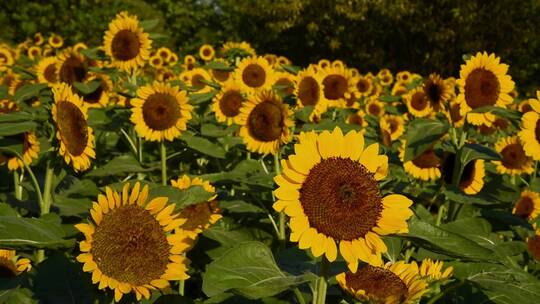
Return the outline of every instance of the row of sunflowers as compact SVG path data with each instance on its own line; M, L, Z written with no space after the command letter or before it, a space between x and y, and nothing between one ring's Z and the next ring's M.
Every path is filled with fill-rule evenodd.
M121 11L109 25L101 46L92 47L80 42L69 47L57 33L46 37L39 33L18 45L0 44L0 165L0 256L0 303L107 303L114 302L178 303L534 303L539 302L540 231L536 231L540 202L540 181L537 176L540 153L540 98L520 98L507 66L494 54L465 55L459 77L423 76L409 71L365 73L340 61L323 59L306 67L295 66L287 57L270 54L258 55L248 42L228 42L217 48L202 44L198 54L179 54L166 47L154 47L154 23Z

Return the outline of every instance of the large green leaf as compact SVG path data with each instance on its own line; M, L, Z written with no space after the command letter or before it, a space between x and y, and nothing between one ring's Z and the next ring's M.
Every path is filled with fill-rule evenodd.
M192 149L196 150L206 155L212 156L212 157L224 159L226 153L224 149L220 146L213 143L207 139L200 137L194 135L189 133L184 133L181 137L182 140L186 142L187 146Z
M429 148L444 135L448 132L449 126L445 120L441 120L421 118L412 121L408 126L406 136L406 141L407 145L405 149L405 153L404 160L405 162L413 159Z
M48 84L26 84L21 87L17 90L15 94L14 99L16 102L20 102L36 97L38 97L41 90L48 88Z
M214 173L202 175L201 177L206 180L213 182L220 182L229 181L238 182L270 188L274 188L273 175L265 172L260 162L253 160L242 160L233 170L226 172Z
M139 163L133 156L129 155L122 155L112 159L106 164L98 168L93 170L86 174L86 176L93 177L101 177L115 175L121 175L129 173L142 172L150 170L142 167Z
M0 115L0 126L2 126L1 122L2 123L13 122L20 122L29 121L33 119L33 115L31 113L24 111L17 111L19 112L15 112L3 114Z
M86 83L78 82L74 82L73 85L75 89L84 95L87 95L92 93L96 91L101 85L101 80L97 79Z
M149 191L149 198L160 197L168 197L170 202L177 204L177 209L181 209L193 204L208 201L214 194L208 192L201 186L192 186L188 189L184 190L169 186L158 186L154 187L151 187Z
M275 295L294 286L317 279L316 276L310 273L298 276L292 276L282 272L278 267L269 248L260 242L249 242L242 243L230 249L222 256L208 265L206 271L203 275L203 292L210 297L229 291L251 299L258 299Z
M35 129L37 126L36 122L30 121L21 121L23 122L18 122L0 123L0 136L7 136L11 135L20 134L27 131Z
M464 168L467 163L476 159L493 160L500 160L501 156L495 151L489 147L478 144L467 143L462 147L461 154L461 163Z
M70 247L74 245L74 240L67 240L63 239L65 235L59 224L54 222L35 218L24 218L9 216L0 216L0 247L22 247L45 248L49 248Z
M236 125L232 125L225 128L218 126L214 124L202 124L201 129L201 133L203 136L216 137L220 137L228 135L238 130L238 126Z

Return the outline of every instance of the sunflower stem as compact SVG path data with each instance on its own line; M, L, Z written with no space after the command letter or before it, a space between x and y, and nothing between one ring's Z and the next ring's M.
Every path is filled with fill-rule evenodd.
M305 300L300 291L296 286L293 290L294 293L299 304L304 304L306 303Z
M184 296L185 290L184 292L185 288L185 282L186 281L183 280L179 281L179 290L178 288L179 294L180 296Z
M279 232L278 239L280 242L282 247L285 247L286 233L285 217L285 213L280 211L279 216ZM279 150L278 152L274 154L274 158L275 176L277 176L281 174L280 160L280 155Z
M534 170L530 183L531 185L534 182L537 176L538 163L537 159L534 163L535 164L534 166Z
M50 159L47 163L47 167L46 169L44 186L43 195L43 203L41 209L41 215L47 214L51 211L50 210L52 199L52 192L51 194L52 187L52 183L54 172L54 167L51 160Z
M161 169L162 185L166 186L167 184L167 169L166 165L167 157L165 142L164 140L160 142L161 162Z
M320 266L319 277L317 281L316 291L313 298L313 303L316 304L325 304L326 302L327 280L329 269L330 263L324 255L323 257Z
M22 200L22 191L23 189L21 185L23 178L24 175L23 174L19 175L19 171L18 170L14 170L13 172L14 190L14 194L16 199L20 201ZM22 174L25 171L21 171Z
M140 165L142 165L143 159L143 138L140 136L138 136L138 147L137 151L138 161ZM138 172L140 173L137 174L137 179L141 181L144 177L143 173Z

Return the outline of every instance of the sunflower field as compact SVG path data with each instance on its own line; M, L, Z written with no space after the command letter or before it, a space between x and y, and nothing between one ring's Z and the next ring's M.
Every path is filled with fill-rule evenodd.
M220 45L202 44L196 54L183 54L158 44L155 20L143 20L123 10L110 22L100 45L68 44L61 35L36 33L19 44L0 43L0 303L377 303L540 303L540 180L537 176L540 157L540 92L518 92L504 58L484 51L464 55L459 75L419 74L409 70L364 72L339 60L323 59L305 66L297 65L282 54L260 54L247 42L230 41Z

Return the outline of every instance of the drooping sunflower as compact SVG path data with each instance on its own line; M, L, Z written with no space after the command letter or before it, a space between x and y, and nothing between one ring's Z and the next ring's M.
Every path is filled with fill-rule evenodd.
M16 250L0 249L0 278L11 278L16 276L26 271L27 272L31 270L32 266L30 260L26 258L19 258L16 254Z
M242 106L246 100L247 93L243 92L241 86L235 82L231 80L229 80L222 85L221 89L217 95L213 99L212 108L218 122L225 122L228 126L234 123L238 123L239 118L240 110Z
M122 70L127 71L143 66L145 62L149 57L152 42L149 37L149 33L145 33L139 23L137 16L130 15L126 12L120 12L110 24L104 36L104 47L105 53L112 59L112 64Z
M481 159L476 159L466 164L462 171L458 186L465 194L472 195L479 193L482 189L484 185L485 169L485 161ZM456 159L456 153L445 153L442 158L442 163L440 167L442 178L446 184L452 184L454 166Z
M400 116L394 115L385 115L380 119L379 123L381 131L387 132L392 142L398 140L402 136L405 131L405 123L404 119Z
M435 180L441 177L441 160L436 154L433 148L429 148L413 159L403 163L403 166L406 172L415 178L426 181ZM400 157L403 162L405 153L405 141L400 150Z
M205 69L201 68L195 68L190 71L189 72L189 80L188 84L191 88L195 90L196 93L207 93L213 90L213 88L205 82L212 82L212 78L211 76Z
M155 82L154 84L141 87L137 90L137 98L132 99L130 102L132 106L132 114L130 118L131 122L135 124L135 129L140 136L151 141L160 141L167 140L171 141L180 136L181 132L187 130L187 122L191 119L192 115L193 106L189 104L187 93L177 87L166 84Z
M324 96L328 102L329 107L344 107L346 104L346 100L352 97L356 97L357 94L354 79L346 68L331 67L323 70L322 75L322 79Z
M365 97L369 95L372 89L372 81L368 78L360 75L356 77L353 79L358 93L360 97Z
M184 231L191 239L194 239L201 233L222 218L221 211L216 200L215 189L209 182L197 177L191 179L189 176L185 175L175 180L171 180L172 186L182 190L186 190L193 186L202 186L205 191L214 195L207 200L208 201L199 202L189 205L181 210L178 216L183 222L178 228Z
M496 166L497 171L501 174L518 175L523 173L530 174L534 171L532 158L526 155L522 144L517 136L512 136L503 138L496 143L495 147L498 153L502 155L502 160L498 161L492 161Z
M444 263L441 261L431 260L430 257L422 260L421 264L418 267L418 274L424 279L431 281L438 281L445 280L451 277L453 272L453 267L447 267L443 270ZM416 262L411 264L416 265Z
M374 266L368 265L361 266L355 273L351 272L341 273L336 276L336 280L342 288L358 300L376 304L409 304L418 303L423 294L427 291L427 283L421 278L412 264L408 264L402 261L394 263L388 263L385 265L378 265Z
M275 72L274 75L274 81L273 88L283 96L292 96L295 91L295 75L293 75L287 72Z
M381 264L381 253L387 252L387 247L379 236L400 232L408 232L408 226L406 220L413 214L409 207L413 202L402 195L392 194L383 197L379 189L378 182L386 177L388 170L388 156L378 154L379 144L373 144L364 148L364 136L353 130L344 135L338 127L332 133L325 131L320 134L313 132L299 134L299 143L294 146L295 153L282 162L283 172L274 179L279 188L274 191L277 200L273 207L278 212L284 211L290 218L290 241L299 243L299 249L310 249L315 258L324 255L331 262L336 260L338 251L348 264L350 271L356 272L359 260L372 264Z
M467 117L467 121L474 125L479 125L484 124L489 126L495 119L493 114L489 113L468 113L472 110L485 106L492 106L505 107L512 102L513 98L509 94L515 87L510 75L507 75L508 65L500 63L500 58L493 54L481 53L479 52L468 60L461 66L460 77L457 81L460 92L457 98L457 102L460 103L460 114Z
M201 46L199 50L199 55L202 60L206 61L210 61L214 58L215 54L215 50L214 49L211 45L205 44Z
M429 100L423 88L419 87L420 88L416 88L404 96L408 111L410 114L416 117L424 117L428 116L432 114L432 108Z
M51 47L56 48L60 48L63 46L64 42L63 38L59 35L55 34L53 34L48 38L48 42Z
M46 57L41 59L35 68L38 82L41 83L47 83L51 85L55 84L58 80L57 69L57 59L54 57Z
M385 108L383 103L375 96L368 98L365 105L365 111L368 115L372 115L378 117L382 117L385 113Z
M71 48L66 48L62 53L58 55L57 60L57 64L56 68L59 82L63 82L71 85L75 82L84 82L88 76L88 70L87 63L84 58L80 53L76 52Z
M20 168L24 168L24 164L30 165L34 159L38 159L38 154L40 151L40 144L38 139L34 132L26 132L16 135L16 137L21 137L23 145L22 154L23 160L21 160L17 157L12 157L7 160L7 165L9 170L12 171L18 170Z
M429 77L423 84L423 90L427 99L430 104L432 111L438 112L445 108L444 106L451 96L450 86L449 88L443 79L437 74L433 73Z
M513 207L512 213L518 216L530 221L534 221L540 213L540 195L539 193L527 190L521 191L520 197Z
M292 112L289 107L274 91L267 90L263 90L249 96L248 100L244 102L238 122L241 126L239 133L249 151L265 154L269 153L274 154L279 151L280 146L288 142L292 139L291 127L295 124L292 118Z
M73 93L69 85L62 83L53 87L54 102L52 106L52 116L57 128L56 137L60 143L60 153L67 164L71 164L75 171L84 171L90 167L90 159L95 157L95 152L93 147L94 137L92 128L88 126L88 118L87 109L81 97Z
M275 83L274 73L271 67L267 61L262 57L249 57L243 59L239 64L233 75L234 79L240 84L242 85L245 91L253 90L258 89L271 89L271 86Z
M177 229L183 221L173 213L176 204L167 204L168 197L157 197L147 202L148 194L148 184L140 191L140 183L136 182L130 194L129 183L124 184L121 194L106 186L106 195L99 194L90 211L92 222L76 224L76 228L84 234L85 240L80 242L79 246L82 253L76 257L79 262L84 263L83 271L92 273L92 282L99 285L99 289L109 288L114 290L115 301L119 302L123 295L134 291L138 301L143 297L148 299L152 290L162 290L169 287L169 281L186 280L190 277L186 273L189 262L183 253L192 246L192 242L183 231Z
M297 106L300 108L307 106L313 106L313 113L319 116L327 110L327 101L324 96L324 86L322 83L322 77L312 69L308 68L299 72L296 77L294 94L297 100Z
M318 67L322 70L326 69L330 67L331 67L331 62L327 59L320 59L318 62Z
M532 99L528 101L531 108L531 111L526 112L522 117L521 130L518 135L521 140L523 144L523 148L526 154L531 157L535 160L540 160L540 101L537 99ZM537 94L540 99L540 91L538 91Z

